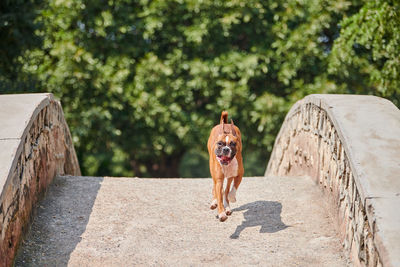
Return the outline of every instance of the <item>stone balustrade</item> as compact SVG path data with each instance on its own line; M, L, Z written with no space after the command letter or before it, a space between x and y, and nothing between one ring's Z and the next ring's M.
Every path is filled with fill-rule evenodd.
M400 266L400 213L396 212L400 204L400 111L390 102L381 98L370 96L338 95L310 95L295 104L288 114L278 136L265 175L292 176L307 175L313 178L321 187L332 204L344 247L355 265L364 266ZM48 185L56 175L80 175L80 170L69 131L59 102L55 101L51 94L27 94L25 95L0 95L0 209L0 266L11 266L22 235L28 226L31 219L35 204L45 192Z
M390 101L372 96L336 95L310 95L297 102L287 115L278 136L265 175L309 175L319 184L330 200L336 216L344 247L356 266L400 266L400 216L397 211L400 203L400 112Z
M67 174L80 175L80 170L68 127L65 121L60 103L55 100L51 94L26 94L22 95L0 95L0 187L1 191L0 200L0 266L11 266L22 235L28 226L32 215L32 211L37 201L45 192L47 187L55 176Z

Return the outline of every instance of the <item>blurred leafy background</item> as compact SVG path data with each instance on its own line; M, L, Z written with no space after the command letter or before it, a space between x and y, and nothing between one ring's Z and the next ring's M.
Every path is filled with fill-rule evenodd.
M0 93L51 92L61 100L84 175L140 176L145 177L209 177L206 143L210 129L218 122L221 111L225 109L244 133L244 153L246 175L262 175L277 133L287 111L294 102L311 93L338 93L371 94L387 98L400 106L400 22L398 1L326 0L237 0L231 1L208 0L1 0L0 8Z

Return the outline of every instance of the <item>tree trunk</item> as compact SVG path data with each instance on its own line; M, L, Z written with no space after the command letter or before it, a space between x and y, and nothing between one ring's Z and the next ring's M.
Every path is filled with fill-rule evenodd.
M166 178L180 178L179 171L179 165L183 155L183 153L178 154L170 155L163 155L154 159L155 160L144 162L146 161L141 161L133 159L129 162L134 172L135 176L142 177ZM141 165L146 167L146 171L144 172L141 171L140 168Z
M181 160L183 154L177 154L173 155L164 155L160 158L158 162L149 162L146 164L148 172L149 172L151 177L168 178L176 178L180 177L179 174L179 164Z

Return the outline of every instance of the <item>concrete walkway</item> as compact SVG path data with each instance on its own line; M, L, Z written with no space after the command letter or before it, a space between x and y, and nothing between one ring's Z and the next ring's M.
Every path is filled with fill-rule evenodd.
M211 179L153 179L94 177L57 177L49 189L45 199L39 204L34 221L18 253L15 266L220 266L344 266L348 265L328 210L328 206L318 187L307 177L266 177L244 178L237 195L237 203L230 204L234 213L223 224L216 219L216 211L209 210L212 183Z

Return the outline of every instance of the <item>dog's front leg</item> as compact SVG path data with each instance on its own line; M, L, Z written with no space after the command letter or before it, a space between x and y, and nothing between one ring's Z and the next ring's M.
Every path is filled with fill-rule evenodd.
M232 211L229 204L229 200L228 195L230 191L231 184L233 180L233 177L227 179L227 183L223 196L224 205L225 209L226 215L229 215L228 216L232 214Z
M230 192L227 196L230 202L235 203L236 201L236 193L239 186L242 180L242 175L238 175L240 176L234 177L234 184L231 191Z
M224 180L223 178L221 179L217 179L216 186L216 191L218 206L218 217L221 222L225 221L227 218L227 214L226 216L225 209L223 203L223 184Z
M210 207L210 209L215 210L213 209L217 208L217 203L216 188L216 181L213 179L212 197L212 201Z

